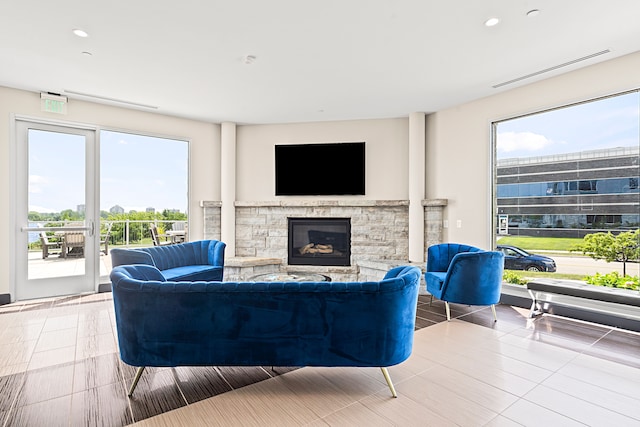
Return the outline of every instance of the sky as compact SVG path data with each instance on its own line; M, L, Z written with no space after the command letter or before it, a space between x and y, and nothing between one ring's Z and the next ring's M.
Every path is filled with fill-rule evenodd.
M131 210L143 211L152 206L158 212L167 209L177 209L182 212L187 211L188 171L188 142L107 131L100 131L100 210L109 210L116 205L123 207L126 213ZM76 210L77 206L84 203L85 148L83 136L31 130L29 134L29 210L40 212L58 212L68 209Z
M640 94L636 92L549 111L500 122L497 127L497 158L500 159L569 153L598 149L633 146L638 147L640 139Z

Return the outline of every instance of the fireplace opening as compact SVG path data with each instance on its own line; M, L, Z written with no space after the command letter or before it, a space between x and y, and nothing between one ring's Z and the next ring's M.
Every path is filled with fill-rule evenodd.
M288 265L350 266L351 255L350 251L351 241L350 218L288 218Z

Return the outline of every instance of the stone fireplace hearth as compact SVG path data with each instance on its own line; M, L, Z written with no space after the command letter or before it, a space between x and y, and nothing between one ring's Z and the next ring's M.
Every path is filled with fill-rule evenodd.
M230 265L260 263L262 267L268 266L276 270L267 271L263 268L260 272L285 271L308 271L330 275L334 281L367 280L360 271L380 263L382 269L387 269L391 265L406 264L408 259L409 202L405 200L315 200L306 200L250 202L240 201L235 203L236 226L235 231L235 259L230 259ZM351 243L350 250L350 265L345 266L293 265L288 264L288 218L346 218L350 220ZM425 246L442 241L442 213L447 200L423 201L425 209ZM221 202L201 202L204 212L204 239L220 239ZM232 279L226 272L225 265L225 279ZM235 279L245 279L249 277L235 277ZM256 269L252 274L258 274Z

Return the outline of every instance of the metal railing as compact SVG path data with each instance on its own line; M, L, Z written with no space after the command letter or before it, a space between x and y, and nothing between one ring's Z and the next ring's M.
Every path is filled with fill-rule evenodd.
M169 231L186 230L187 220L110 220L100 219L100 235L105 235L110 223L111 227L109 238L109 246L116 246L131 247L140 246L152 246L153 242L149 226L153 224L164 234L162 231ZM53 227L57 230L61 227L65 227L70 221L31 221L30 225L46 228ZM29 243L37 245L40 241L39 233L30 232ZM71 221L75 224L79 221Z

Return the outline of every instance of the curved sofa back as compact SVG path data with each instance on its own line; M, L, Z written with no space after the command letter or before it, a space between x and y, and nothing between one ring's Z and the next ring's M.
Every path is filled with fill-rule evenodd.
M444 243L430 246L427 250L427 260L426 271L431 272L446 272L448 269L454 256L460 253L473 252L479 252L483 250L481 249L470 245L454 243Z
M185 366L189 365L272 366L368 366L383 367L397 364L409 357L412 349L418 290L421 271L416 267L397 267L390 270L380 282L167 282L155 268L143 265L114 267L111 274L117 329L121 359L132 366Z
M172 245L130 249L124 249L116 248L111 250L112 266L139 264L153 265L160 270L167 270L173 268L191 265L205 265L224 266L224 251L226 246L223 242L215 240L202 240Z

